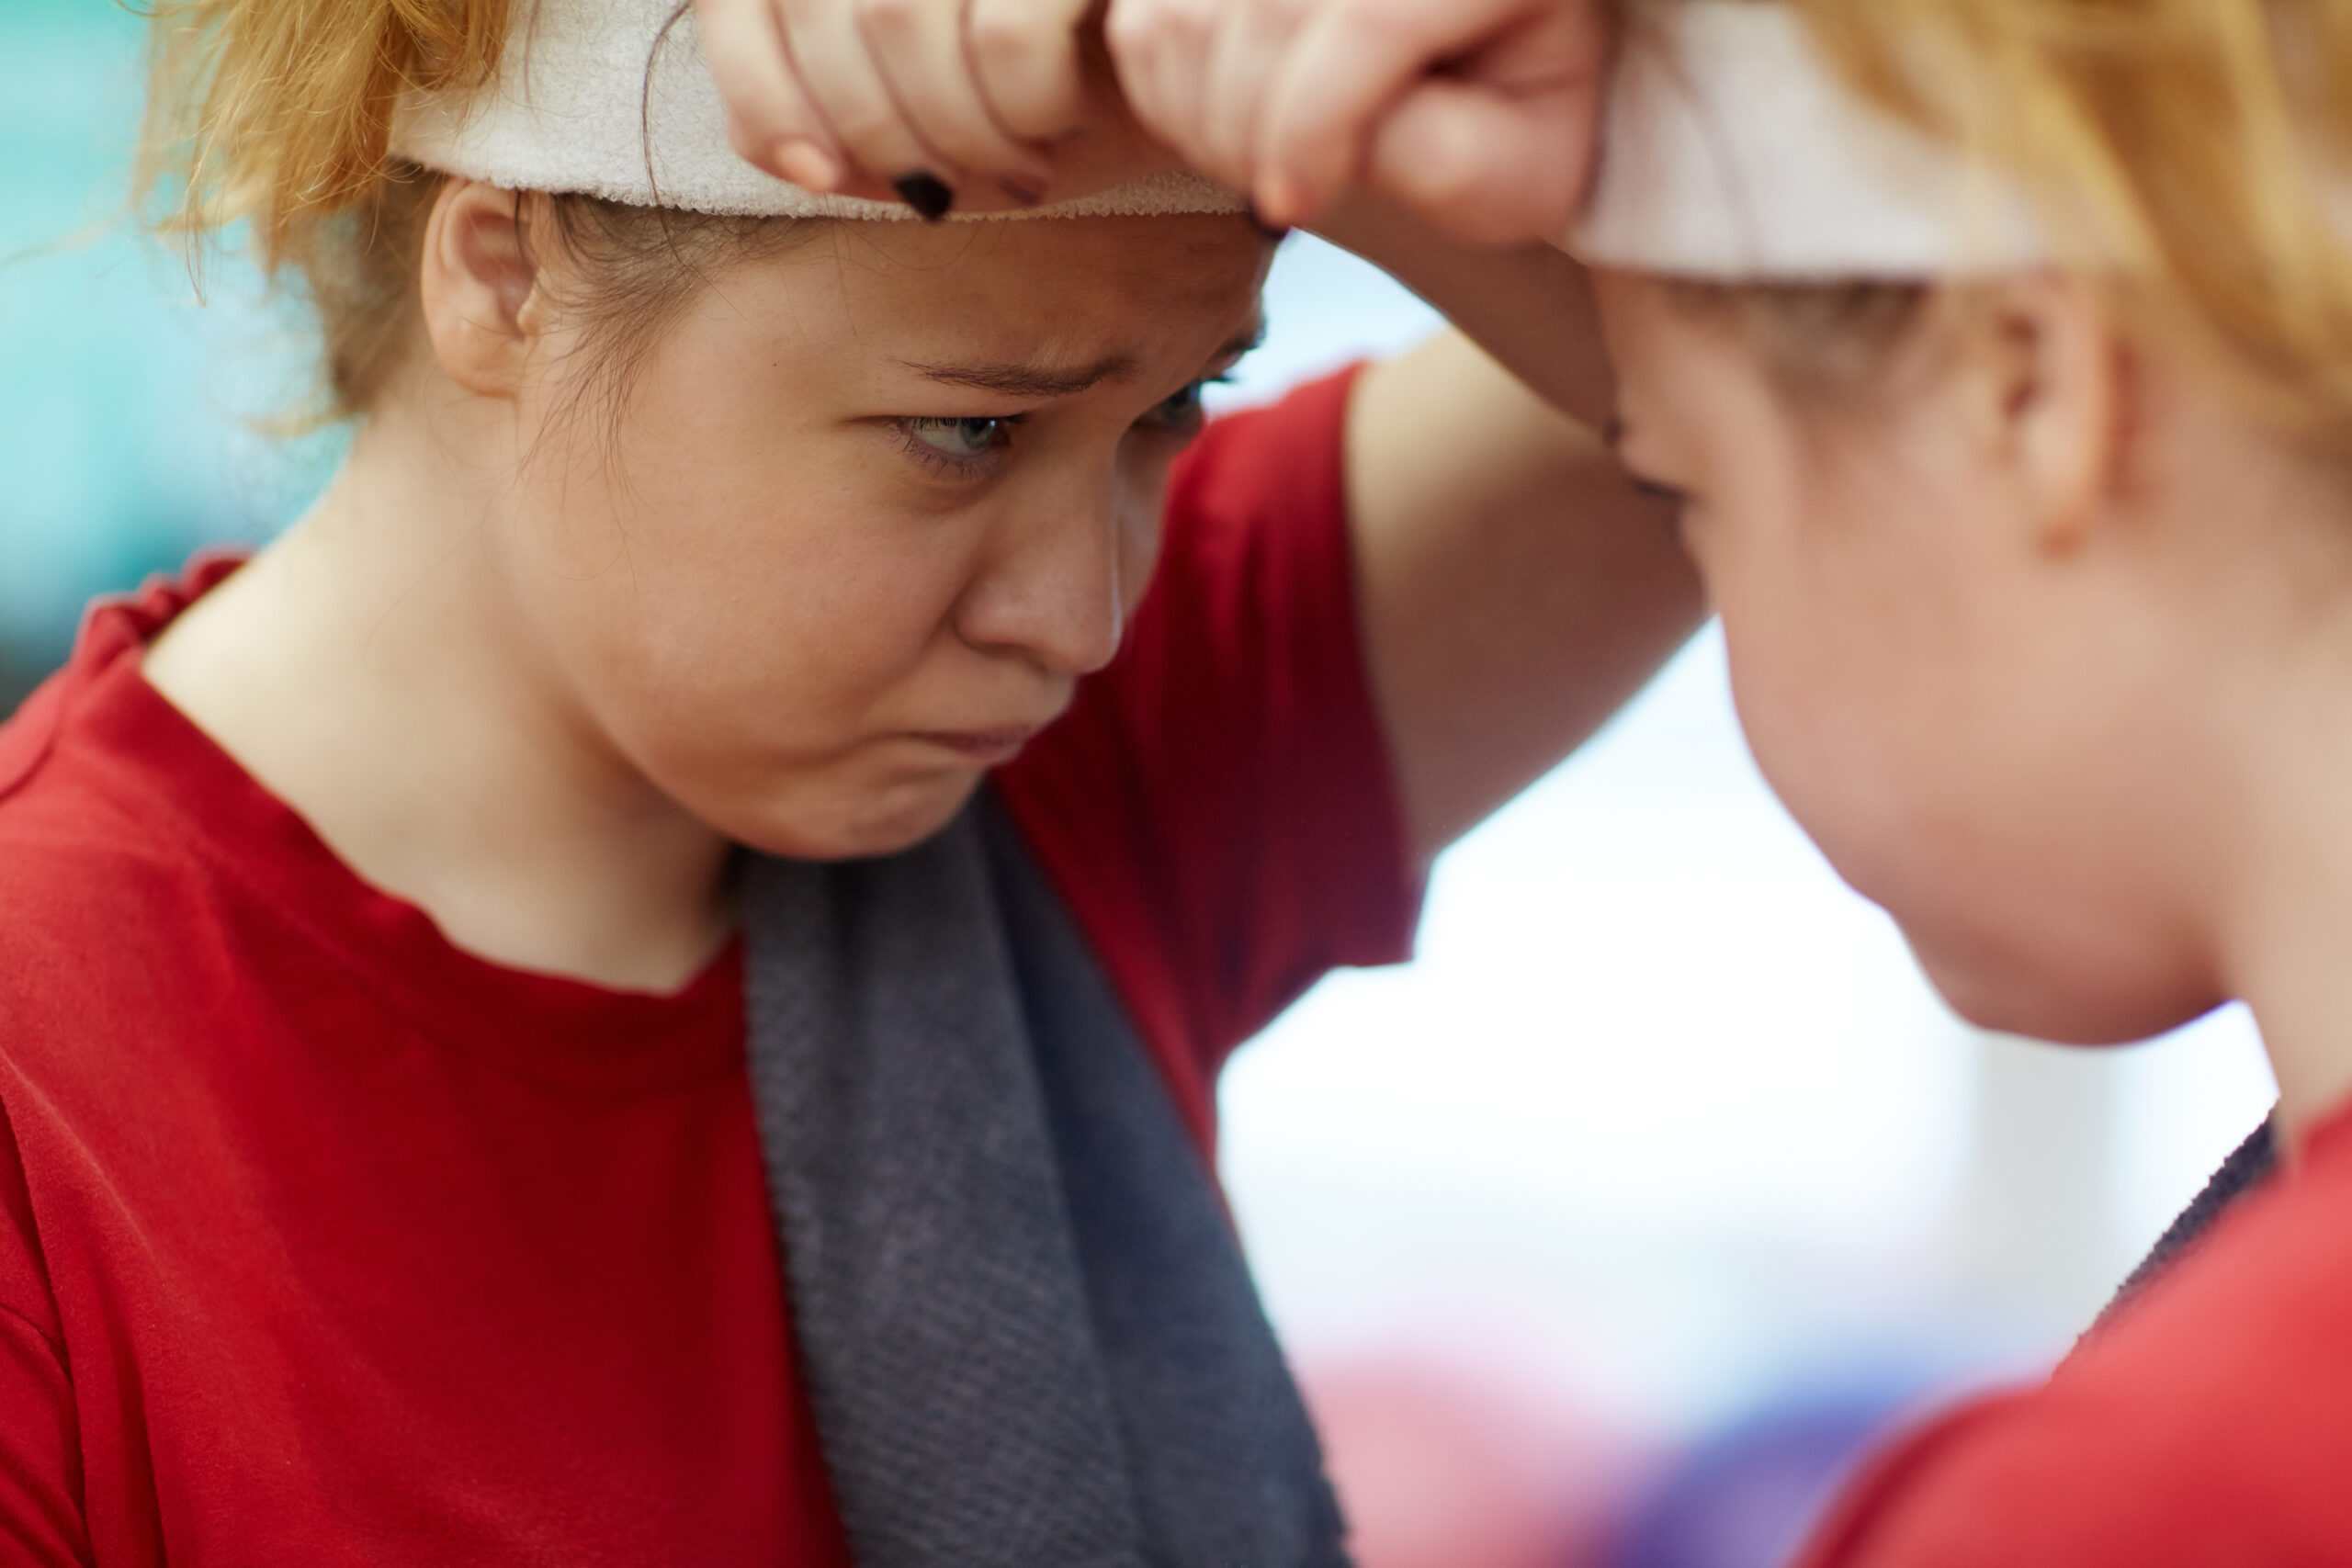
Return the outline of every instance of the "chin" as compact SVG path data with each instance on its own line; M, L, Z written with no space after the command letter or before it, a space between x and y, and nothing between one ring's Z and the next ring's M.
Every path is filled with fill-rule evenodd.
M882 787L756 804L734 820L715 823L737 842L768 854L804 861L838 861L883 857L910 849L945 829L971 798L984 774L977 768L897 781Z
M1911 945L1926 974L1947 1004L1966 1021L1981 1029L2069 1045L2103 1046L2137 1043L2191 1022L2229 999L2206 986L2182 984L2179 976L2140 966L2132 974L2104 973L2090 964L2064 969L2018 954L1958 953L1911 936Z

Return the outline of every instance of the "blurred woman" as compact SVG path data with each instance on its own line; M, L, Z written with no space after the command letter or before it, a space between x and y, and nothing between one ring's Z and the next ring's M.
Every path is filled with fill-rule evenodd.
M2136 1290L2041 1389L1966 1408L1880 1462L1813 1549L1812 1564L2324 1562L2352 1555L2352 1355L2341 1329L2352 1312L2352 244L2342 198L2352 172L2352 7L2329 1L2142 0L2088 10L2042 0L1811 0L1788 7L1699 0L1646 14L1620 72L1607 168L1576 242L1595 261L1622 386L1618 448L1633 473L1677 499L1682 531L1722 616L1740 716L1767 778L1849 882L1892 912L1942 995L1981 1026L2089 1046L2143 1039L2240 997L2256 1014L2281 1090L2273 1130L2285 1164Z

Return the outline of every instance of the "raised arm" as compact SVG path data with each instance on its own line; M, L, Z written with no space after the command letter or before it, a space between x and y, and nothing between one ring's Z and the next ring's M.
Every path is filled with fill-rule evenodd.
M1629 484L1599 434L1612 408L1613 386L1582 268L1548 245L1494 252L1456 245L1396 213L1360 200L1342 206L1325 231L1388 269L1454 321L1458 331L1364 373L1351 410L1346 459L1367 658L1394 754L1415 852L1426 861L1579 744L1623 704L1696 626L1703 612L1698 583L1672 530L1671 508Z

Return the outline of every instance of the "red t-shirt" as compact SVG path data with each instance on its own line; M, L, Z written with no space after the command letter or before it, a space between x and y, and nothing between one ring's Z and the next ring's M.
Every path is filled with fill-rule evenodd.
M2299 1164L2233 1206L2174 1268L2080 1346L2040 1389L1980 1400L1947 1416L1893 1448L1862 1475L1800 1559L1801 1568L2258 1568L2352 1563L2352 1110L2316 1129Z
M453 948L419 909L363 885L307 827L144 682L138 654L189 594L164 585L93 613L69 666L0 731L0 1560L10 1563L254 1564L846 1564L795 1359L743 1061L740 949L673 997L641 996L497 966ZM1402 956L1417 897L1359 651L1339 470L1345 382L1333 380L1206 432L1177 478L1163 571L1122 656L1001 779L1012 809L1107 964L1193 1126L1206 1138L1211 1080L1223 1055L1324 968Z

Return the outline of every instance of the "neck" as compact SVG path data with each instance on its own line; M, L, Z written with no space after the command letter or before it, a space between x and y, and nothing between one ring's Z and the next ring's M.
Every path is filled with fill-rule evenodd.
M2134 787L2177 792L2166 841L2143 842L2142 855L2167 857L2184 871L2177 893L2204 972L2199 988L2245 1000L2256 1017L2280 1094L2276 1121L2281 1152L2296 1158L2314 1126L2352 1105L2352 531L2339 465L2312 457L2197 381L2154 369L2137 383L2138 417L2147 434L2133 491L2154 508L2134 521L2145 620L2127 635L2161 679L2146 704L2153 721L2174 726L2174 741Z
M465 398L402 398L362 429L342 474L307 517L170 627L147 658L147 677L260 781L299 812L365 881L419 905L457 945L497 963L639 990L673 991L705 966L731 925L724 892L727 842L665 797L608 743L503 594L497 552L503 484L516 456L503 405L482 410Z
M2216 814L2229 871L2212 900L2214 951L2228 991L2246 1000L2256 1018L2280 1091L2278 1119L2283 1147L2296 1153L2314 1125L2352 1103L2352 554L2343 547L2351 521L2330 508L2306 507L2301 529L2283 518L2244 520L2262 554L2282 566L2294 582L2242 600L2238 642L2267 653L2199 695L2209 712L2228 716L2211 739L2231 779ZM2229 598L2218 573L2205 587L2210 602Z
M2274 771L2253 787L2264 805L2251 814L2246 874L2224 914L2222 945L2231 989L2246 999L2258 1023L2280 1093L2277 1116L2283 1146L2298 1152L2312 1128L2352 1101L2352 794L2342 782L2352 777L2352 668L2335 682L2333 708L2290 745L2271 753Z

